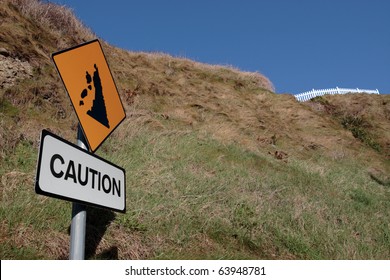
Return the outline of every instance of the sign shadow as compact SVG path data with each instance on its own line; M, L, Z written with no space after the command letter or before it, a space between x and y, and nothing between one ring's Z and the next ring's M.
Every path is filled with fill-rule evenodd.
M115 219L116 215L113 211L92 207L87 207L86 237L85 244L85 259L97 259L118 260L118 249L115 245L97 254L97 249L103 238L111 222Z

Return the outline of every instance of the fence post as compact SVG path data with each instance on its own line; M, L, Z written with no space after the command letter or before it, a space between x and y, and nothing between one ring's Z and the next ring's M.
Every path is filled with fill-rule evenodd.
M317 90L313 89L309 91L295 95L296 99L301 102L303 102L311 99L317 96L321 96L327 94L337 94L356 93L360 93L365 92L369 94L371 93L376 94L380 94L378 89L374 90L362 90L358 88L355 89L351 88L343 88L335 87L337 88L325 89L321 90L321 89Z

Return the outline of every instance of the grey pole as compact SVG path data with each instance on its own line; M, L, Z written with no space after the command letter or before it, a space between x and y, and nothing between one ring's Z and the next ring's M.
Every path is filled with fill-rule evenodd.
M71 223L70 244L70 253L69 260L84 260L85 256L85 247L86 225L86 207L85 205L73 202L72 205L72 219ZM77 138L77 145L83 149L88 150L87 143L79 123L78 127Z

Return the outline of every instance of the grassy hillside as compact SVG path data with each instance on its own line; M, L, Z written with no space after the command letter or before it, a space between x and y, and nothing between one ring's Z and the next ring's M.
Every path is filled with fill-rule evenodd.
M371 95L359 94L321 97L300 104L290 94L275 94L272 83L259 73L246 73L230 67L213 66L157 53L137 53L120 49L103 42L103 47L126 110L127 118L96 153L127 170L127 214L120 214L88 207L86 257L93 259L390 259L390 95ZM34 194L34 183L40 131L45 128L73 142L76 137L77 119L50 57L51 53L95 38L94 34L79 21L67 8L32 0L0 0L0 255L1 259L67 259L69 254L69 230L71 214L71 203Z

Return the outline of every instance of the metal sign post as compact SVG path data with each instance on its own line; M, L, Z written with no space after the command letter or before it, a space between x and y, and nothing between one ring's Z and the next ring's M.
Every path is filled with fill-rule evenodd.
M72 216L70 240L70 254L69 259L76 260L81 260L85 258L86 220L86 205L104 208L124 213L126 212L126 179L125 170L95 155L89 153L81 128L79 126L78 131L78 145L69 142L46 130L42 130L40 148L37 167L37 173L35 183L35 190L37 194L67 200L72 202Z
M86 206L80 203L72 202L72 219L71 223L70 244L70 253L69 260L84 260L85 252L86 223L86 219L87 215L86 210ZM88 151L87 143L79 123L77 134L77 144L79 147Z

